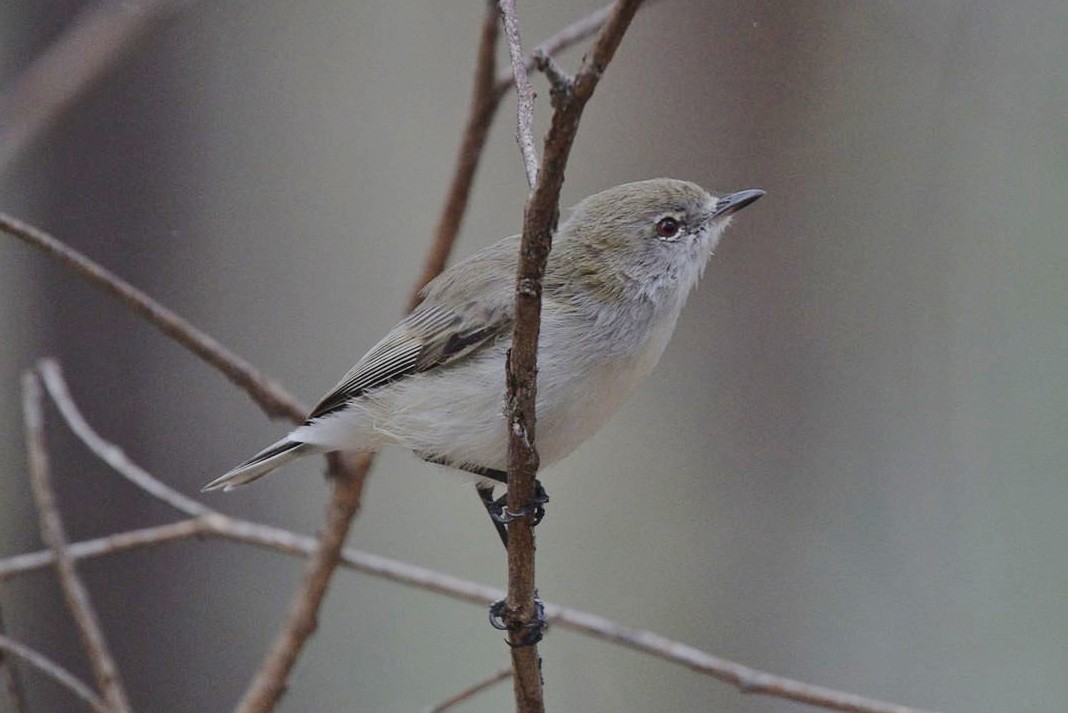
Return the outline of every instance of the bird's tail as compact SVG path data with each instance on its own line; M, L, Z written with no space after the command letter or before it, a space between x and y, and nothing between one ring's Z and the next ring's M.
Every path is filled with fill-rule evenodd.
M264 476L283 465L303 456L324 451L324 447L283 438L203 487L202 491L221 489L228 491Z

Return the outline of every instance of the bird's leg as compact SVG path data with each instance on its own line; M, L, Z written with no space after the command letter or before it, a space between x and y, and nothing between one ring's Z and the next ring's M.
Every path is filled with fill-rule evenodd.
M535 479L535 488L531 505L516 511L508 510L506 506L506 495L494 500L492 496L495 486L491 483L477 483L476 488L479 498L494 524L502 542L507 549L507 533L504 525L519 517L531 517L533 526L539 524L545 516L545 504L549 502L549 496L539 480ZM419 455L428 462L451 467L455 467L507 486L507 475L505 471L473 465L457 466L439 457L425 454Z
M507 527L501 519L502 505L493 499L494 485L479 483L476 486L476 491L492 522L505 549L507 549L508 539Z
M491 517L496 524L506 524L520 517L531 517L533 526L539 524L545 516L545 510L544 505L549 502L549 497L539 479L535 479L535 488L532 500L532 504L517 511L508 510L506 506L507 500L507 494L492 502L486 499L492 495L493 485L482 486L484 490L488 488L488 494L480 489L479 495ZM501 470L472 467L468 471L507 485L507 474Z
M497 499L493 497L495 482L507 485L507 473L503 471L475 466L467 466L462 469L487 479L476 483L476 491L494 526L506 550L508 541L507 523L524 516L531 516L533 525L540 523L545 514L544 506L550 499L539 479L535 479L535 488L531 505L518 512L509 511L506 506L506 495ZM534 615L531 620L523 625L525 632L518 642L509 641L509 645L515 647L532 646L540 641L548 624L545 614L543 603L535 589L534 604ZM490 624L498 630L507 630L506 617L506 600L500 600L491 605L488 613ZM429 462L456 467L438 458L424 455L423 458Z

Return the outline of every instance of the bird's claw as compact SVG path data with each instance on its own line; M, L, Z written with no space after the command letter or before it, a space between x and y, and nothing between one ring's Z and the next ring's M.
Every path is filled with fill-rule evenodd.
M533 615L529 621L522 624L523 633L518 641L506 640L510 647L517 648L535 645L541 640L548 625L543 602L535 590L534 601L534 610ZM510 629L506 619L508 613L506 600L502 599L492 604L489 608L488 614L490 625L497 630L506 631Z
M491 517L497 524L506 524L522 517L530 517L533 525L538 525L544 518L546 512L544 506L549 500L549 496L539 480L535 480L535 490L531 500L531 504L518 510L511 510L506 507L507 496L503 496L486 507Z

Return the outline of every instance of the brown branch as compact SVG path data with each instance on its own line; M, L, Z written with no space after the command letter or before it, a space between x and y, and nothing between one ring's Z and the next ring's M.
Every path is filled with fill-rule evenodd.
M486 14L482 27L471 106L446 200L437 224L433 245L427 256L423 272L408 302L409 311L421 301L421 287L442 271L462 224L474 179L492 122L504 96L515 84L515 76L510 68L494 76L496 43L499 35L498 10L495 0L488 0ZM595 34L609 17L613 5L607 5L563 28L539 45L534 54L550 57ZM528 55L523 62L528 73L535 68L535 55Z
M135 3L112 0L101 0L79 13L62 35L40 54L0 96L0 173L4 172L21 153L99 79L111 69L136 41L188 2L184 0L141 0Z
M616 4L610 3L563 28L540 44L533 54L527 56L524 61L524 68L528 73L535 68L535 57L539 54L554 56L576 44L596 34L611 15ZM511 69L500 71L496 81L497 91L502 94L515 85L515 76Z
M428 709L425 713L444 713L455 706L468 700L512 676L512 668L504 668L436 705Z
M353 460L351 471L354 475L350 478L335 478L333 493L328 507L324 533L310 561L298 594L294 598L287 621L248 690L236 710L240 713L263 713L273 710L288 686L289 676L304 645L317 626L319 612L333 574L341 560L341 551L352 522L360 507L363 483L373 460L373 454L362 453L349 458Z
M19 659L36 669L63 687L90 706L96 713L113 713L106 703L86 684L56 663L42 654L0 633L0 652Z
M535 419L537 350L540 328L542 282L558 215L558 203L566 165L584 107L613 55L642 0L618 0L573 82L553 90L554 110L540 169L525 207L523 229L516 280L516 316L507 368L507 404L509 443L508 508L513 512L531 512L539 461L535 445ZM516 701L518 711L536 713L544 710L540 665L535 645L521 645L537 613L535 601L535 548L533 526L530 517L519 517L508 525L508 594L503 619L508 628L513 662ZM525 78L521 62L515 60L517 45L508 34L517 86L522 88ZM509 12L503 0L501 6L507 25ZM520 134L524 117L521 110L519 118Z
M445 204L438 222L433 243L428 253L423 271L411 296L408 305L409 311L415 308L421 300L421 287L442 272L456 239L465 214L474 179L492 122L505 91L497 88L495 80L495 58L497 41L499 33L498 12L494 2L487 0L480 38L470 110Z
M40 386L36 376L28 371L22 378L24 427L31 484L38 511L42 537L53 553L58 578L66 601L75 621L103 698L115 713L128 713L130 709L117 667L110 651L87 590L66 550L67 540L52 486L49 462L45 441Z
M538 157L534 144L533 129L534 92L528 76L523 53L520 33L515 4L515 0L498 0L498 6L502 17L517 94L517 123L516 138L521 152L529 186L533 189L538 179Z
M39 249L124 304L156 327L164 334L189 350L222 373L252 398L268 416L287 418L299 424L308 410L278 384L260 374L254 367L189 322L92 260L45 232L8 215L0 213L0 231L7 233Z
M862 713L931 713L923 710L867 698L779 676L712 655L685 644L648 631L627 627L600 616L551 603L545 603L546 618L553 625L663 659L728 683L744 692L803 702L826 709ZM317 541L313 538L272 526L246 521L213 512L202 516L166 525L120 533L68 545L67 553L72 560L79 561L182 540L213 538L238 542L293 556L307 557L315 552ZM505 595L503 591L420 566L345 547L341 554L341 566L359 573L446 596L456 600L483 606L499 600ZM0 560L0 581L48 568L55 562L53 552L44 550Z
M0 676L3 680L4 690L14 713L26 713L27 709L23 689L18 671L10 657L4 649L0 648ZM7 632L2 607L0 607L0 638L6 638Z

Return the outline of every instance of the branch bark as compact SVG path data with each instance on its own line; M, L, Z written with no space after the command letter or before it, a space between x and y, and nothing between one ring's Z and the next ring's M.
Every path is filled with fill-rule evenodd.
M100 691L109 708L116 713L128 713L131 709L116 665L99 622L88 592L67 552L67 539L51 483L50 467L45 441L40 385L35 374L28 372L23 376L23 411L27 454L33 495L37 505L42 538L51 549L62 591L80 634Z
M503 98L516 83L512 69L504 70L495 76L495 55L499 32L499 12L495 0L487 0L485 17L482 26L471 106L445 203L438 221L433 245L427 256L423 272L407 304L410 311L421 301L421 287L442 271L465 216L472 186L491 125ZM527 73L535 68L535 55L553 56L597 33L610 16L613 5L609 4L570 24L542 42L532 55L528 55L523 62Z
M507 405L509 445L508 507L513 512L531 512L539 461L535 445L537 350L540 328L542 281L559 212L558 203L566 166L584 108L638 8L642 0L618 0L572 84L553 90L554 109L540 170L530 171L528 152L523 152L533 190L526 204L516 281L516 318L507 367ZM532 622L537 616L535 580L535 546L532 519L522 516L508 524L508 593L503 620L508 627L513 661L516 702L518 711L536 713L544 710L540 664L536 646L522 644ZM507 20L515 22L513 5L502 0L501 7L509 40L517 88L527 82L516 28L514 41ZM520 136L525 132L522 102L518 123Z
M533 130L534 92L529 79L523 53L519 25L516 11L515 0L499 0L498 4L504 26L517 94L517 123L516 138L520 148L529 185L533 189L538 179L538 156L534 145Z

